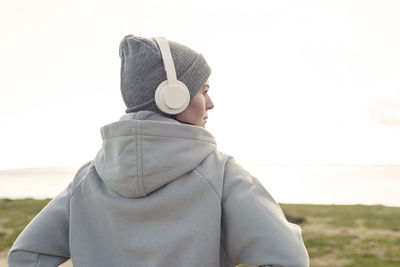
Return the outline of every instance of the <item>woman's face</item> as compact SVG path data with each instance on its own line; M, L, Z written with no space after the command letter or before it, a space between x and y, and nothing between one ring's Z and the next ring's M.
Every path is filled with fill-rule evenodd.
M206 121L208 117L207 110L214 108L214 104L208 94L209 86L208 80L203 86L191 100L187 108L176 116L176 119L181 122L190 124L202 127L205 127Z

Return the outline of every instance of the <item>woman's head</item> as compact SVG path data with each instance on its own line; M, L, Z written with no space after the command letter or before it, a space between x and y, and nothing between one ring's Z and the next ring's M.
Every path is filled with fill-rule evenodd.
M162 57L158 44L153 37L151 39L129 35L124 37L121 42L119 51L121 60L121 91L123 99L127 108L127 113L145 110L153 111L169 117L169 115L162 112L157 106L155 100L155 92L159 84L167 79ZM183 45L172 41L168 41L177 77L177 79L185 84L189 91L191 100L197 95L207 81L211 71L209 66L202 55ZM187 114L186 109L183 113ZM190 101L195 103L197 101Z

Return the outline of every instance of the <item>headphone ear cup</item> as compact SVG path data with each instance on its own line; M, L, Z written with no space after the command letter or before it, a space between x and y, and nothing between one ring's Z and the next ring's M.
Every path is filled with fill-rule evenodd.
M158 108L163 112L168 114L175 115L180 113L184 111L189 104L190 100L190 94L188 89L185 84L179 81L171 85L167 81L163 81L157 88L155 94L155 101Z

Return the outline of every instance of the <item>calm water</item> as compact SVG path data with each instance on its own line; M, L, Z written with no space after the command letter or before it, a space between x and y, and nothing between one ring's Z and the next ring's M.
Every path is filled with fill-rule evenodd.
M382 165L380 166L273 166L257 166L249 167L253 175L259 178L267 189L274 197L278 202L295 203L343 204L380 204L390 206L400 206L400 165Z
M320 165L314 166L250 165L246 167L253 175L259 179L278 202L293 203L347 204L380 204L390 206L400 206L400 165L362 166L332 166ZM78 168L40 168L35 169L24 169L0 171L0 198L52 198L64 189L72 179Z

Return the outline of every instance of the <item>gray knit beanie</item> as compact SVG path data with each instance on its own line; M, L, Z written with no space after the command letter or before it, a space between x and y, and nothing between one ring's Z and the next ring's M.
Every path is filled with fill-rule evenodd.
M158 85L167 79L160 50L155 40L131 35L126 35L120 43L119 52L121 60L121 91L123 99L127 108L125 113L135 112L143 110L153 111L163 115L168 115L159 110L156 105L154 96ZM202 55L183 45L169 40L170 48L176 71L177 79L185 84L189 90L191 99L198 92L207 80L211 73L211 69Z

